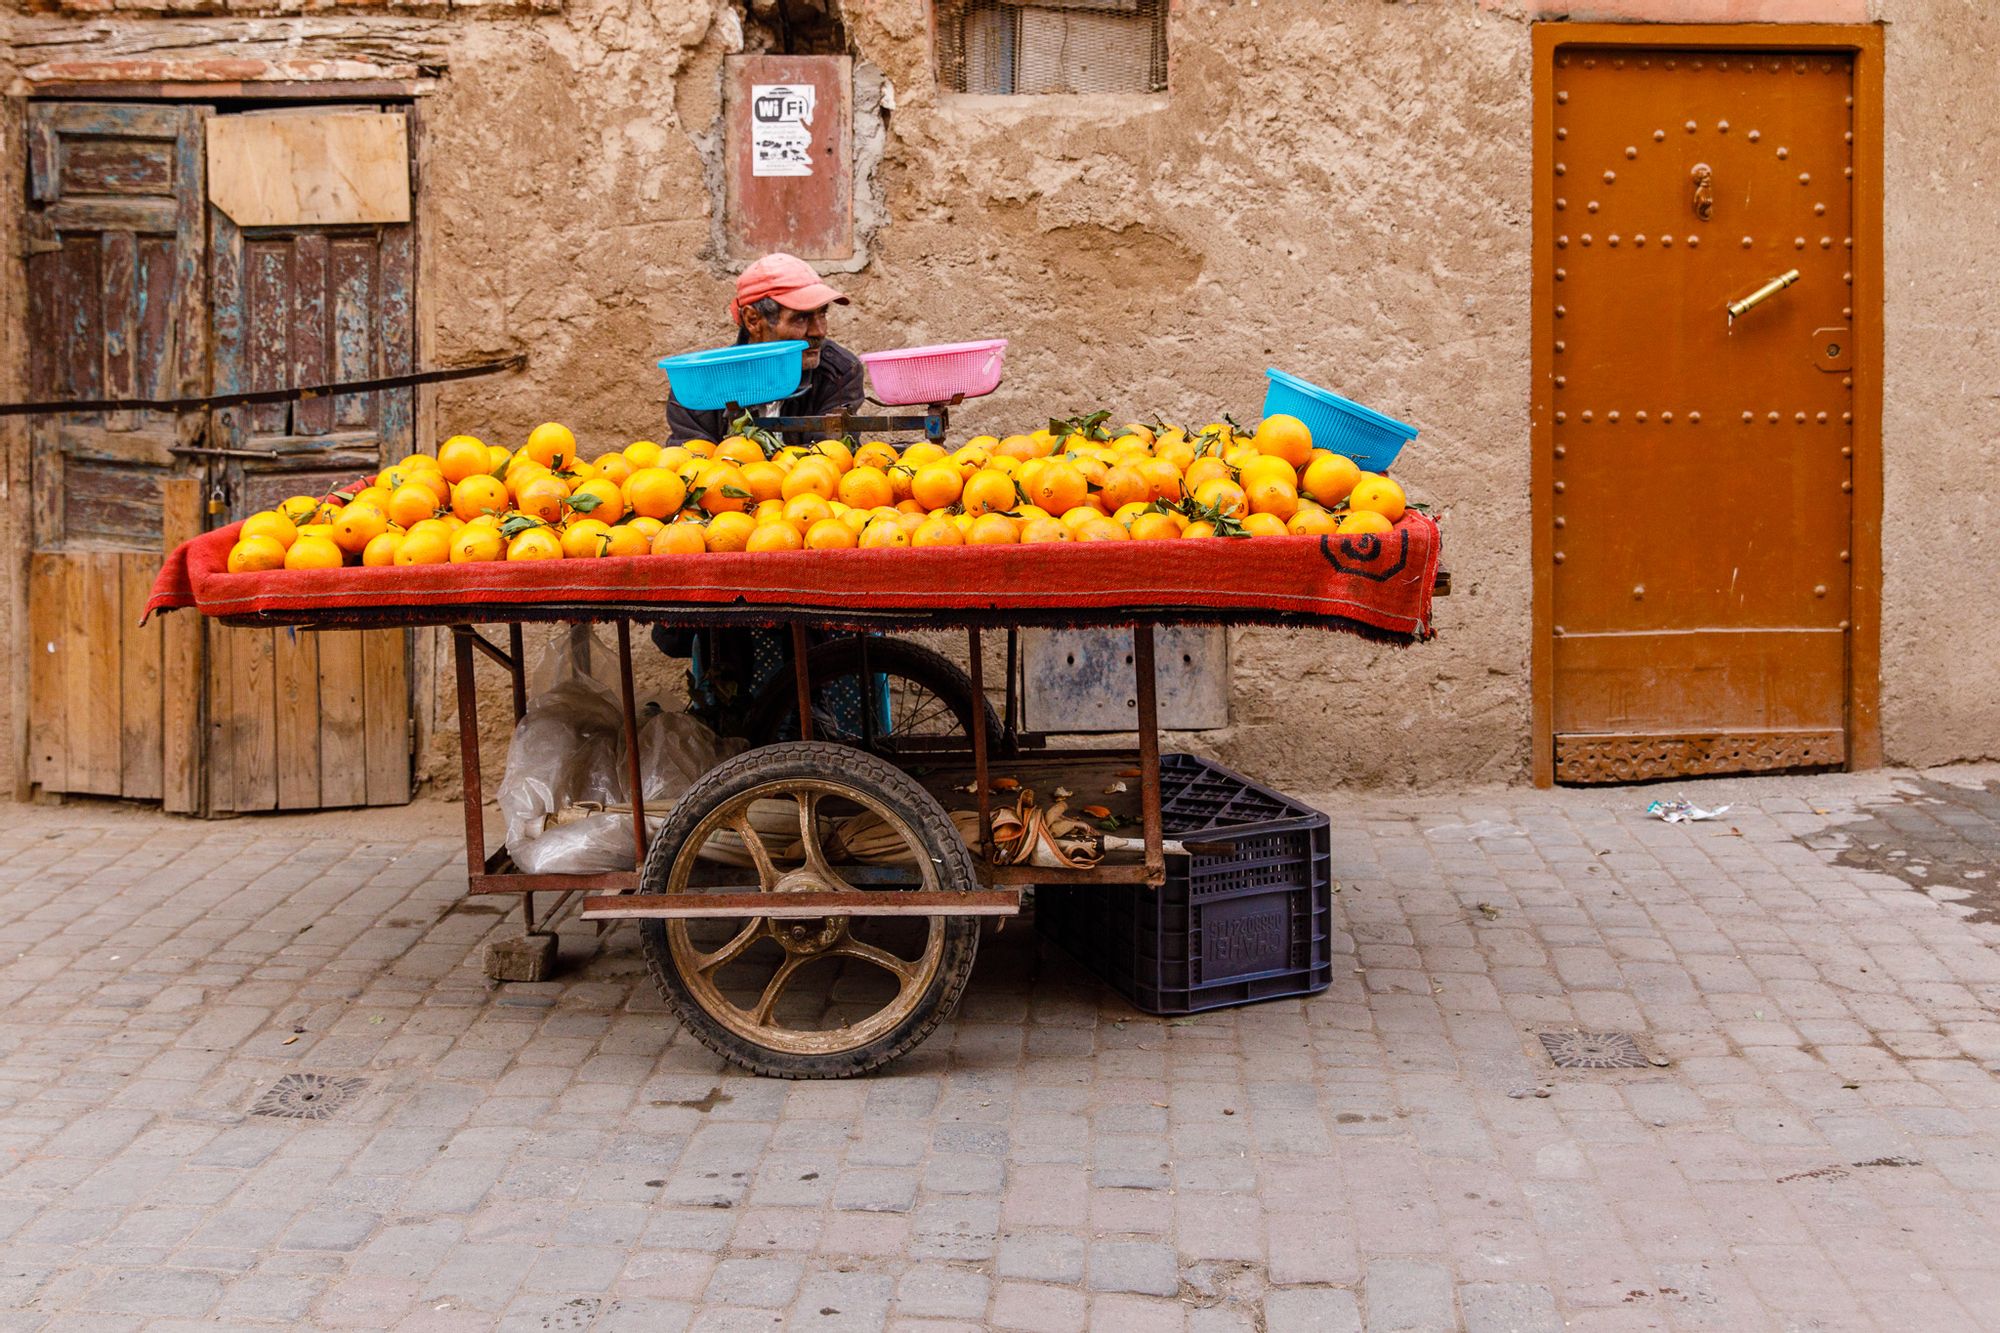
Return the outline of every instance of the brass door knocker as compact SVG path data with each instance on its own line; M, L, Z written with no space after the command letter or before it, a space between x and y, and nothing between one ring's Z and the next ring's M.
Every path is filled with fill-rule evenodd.
M1713 208L1712 178L1713 172L1710 166L1704 163L1695 165L1692 169L1691 176L1694 185L1693 202L1693 210L1698 219L1705 221L1710 220Z

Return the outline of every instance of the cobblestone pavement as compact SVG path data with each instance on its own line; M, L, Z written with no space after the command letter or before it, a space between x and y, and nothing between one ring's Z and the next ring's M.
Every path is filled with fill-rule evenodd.
M495 902L462 900L452 808L199 824L106 807L15 808L0 846L0 1328L839 1329L1948 1329L2000 1328L2000 935L1973 872L2000 827L2000 769L1966 769L1590 792L1497 791L1456 798L1333 797L1338 965L1329 993L1168 1023L1135 1014L1016 925L988 939L960 1016L884 1077L799 1085L737 1076L664 1020L631 932L568 927L560 982L489 988L479 970L482 942L509 930ZM1557 1070L1540 1035L1581 1031L1635 1036L1640 1068ZM1648 799L1675 791L1735 808L1715 822L1669 826L1642 816ZM1958 858L1957 881L1891 870Z

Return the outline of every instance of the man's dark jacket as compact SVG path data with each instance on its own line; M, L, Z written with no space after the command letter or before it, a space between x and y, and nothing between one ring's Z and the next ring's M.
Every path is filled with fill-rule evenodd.
M822 343L818 366L808 371L799 391L783 402L776 415L805 416L856 410L863 404L863 367L857 356L830 340ZM696 412L687 408L671 395L668 404L669 443L681 443L692 438L719 441L731 432L724 410ZM742 404L746 411L760 412L764 404ZM796 442L808 442L821 436L813 431Z

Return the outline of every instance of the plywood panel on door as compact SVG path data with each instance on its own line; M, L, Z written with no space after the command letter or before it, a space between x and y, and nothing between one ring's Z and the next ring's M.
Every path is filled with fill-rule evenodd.
M1546 221L1552 482L1547 507L1555 765L1559 780L1595 781L1842 763L1846 749L1853 509L1854 373L1853 63L1849 54L1576 46L1555 52L1546 156L1553 213ZM1781 277L1787 282L1732 319L1728 309Z

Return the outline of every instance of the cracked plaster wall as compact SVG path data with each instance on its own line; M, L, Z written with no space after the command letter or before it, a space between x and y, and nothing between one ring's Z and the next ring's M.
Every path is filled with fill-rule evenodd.
M1445 506L1454 595L1438 602L1438 641L1403 651L1320 633L1238 632L1233 643L1232 726L1202 746L1280 784L1322 789L1336 780L1422 786L1527 776L1530 627L1528 440L1531 119L1529 26L1521 6L1474 0L1183 3L1174 15L1171 96L1038 99L940 97L932 86L925 0L851 0L843 7L859 68L894 85L894 114L857 115L872 170L867 266L841 279L856 305L839 313L834 336L861 349L991 335L1011 338L1007 383L954 421L967 435L1104 404L1122 417L1256 415L1267 364L1297 367L1424 427L1397 471ZM709 0L573 0L561 14L414 22L445 70L423 107L422 313L426 360L447 362L524 346L534 358L527 374L435 390L429 425L506 442L553 416L602 449L658 432L663 394L655 356L725 340L729 269L717 260L710 203L722 60L744 41L733 9ZM1966 206L1991 184L2000 116L1963 92L1989 80L1998 21L1978 0L1880 0L1889 28L1885 743L1891 762L1932 762L2000 753L2000 689L1990 645L2000 598L1992 515L2000 474L1992 440L1995 210ZM430 771L455 781L451 710L432 696ZM392 21L326 20L290 46L310 55ZM1943 497L1955 556L1940 580L1929 539ZM9 136L9 172L19 182L18 135Z

